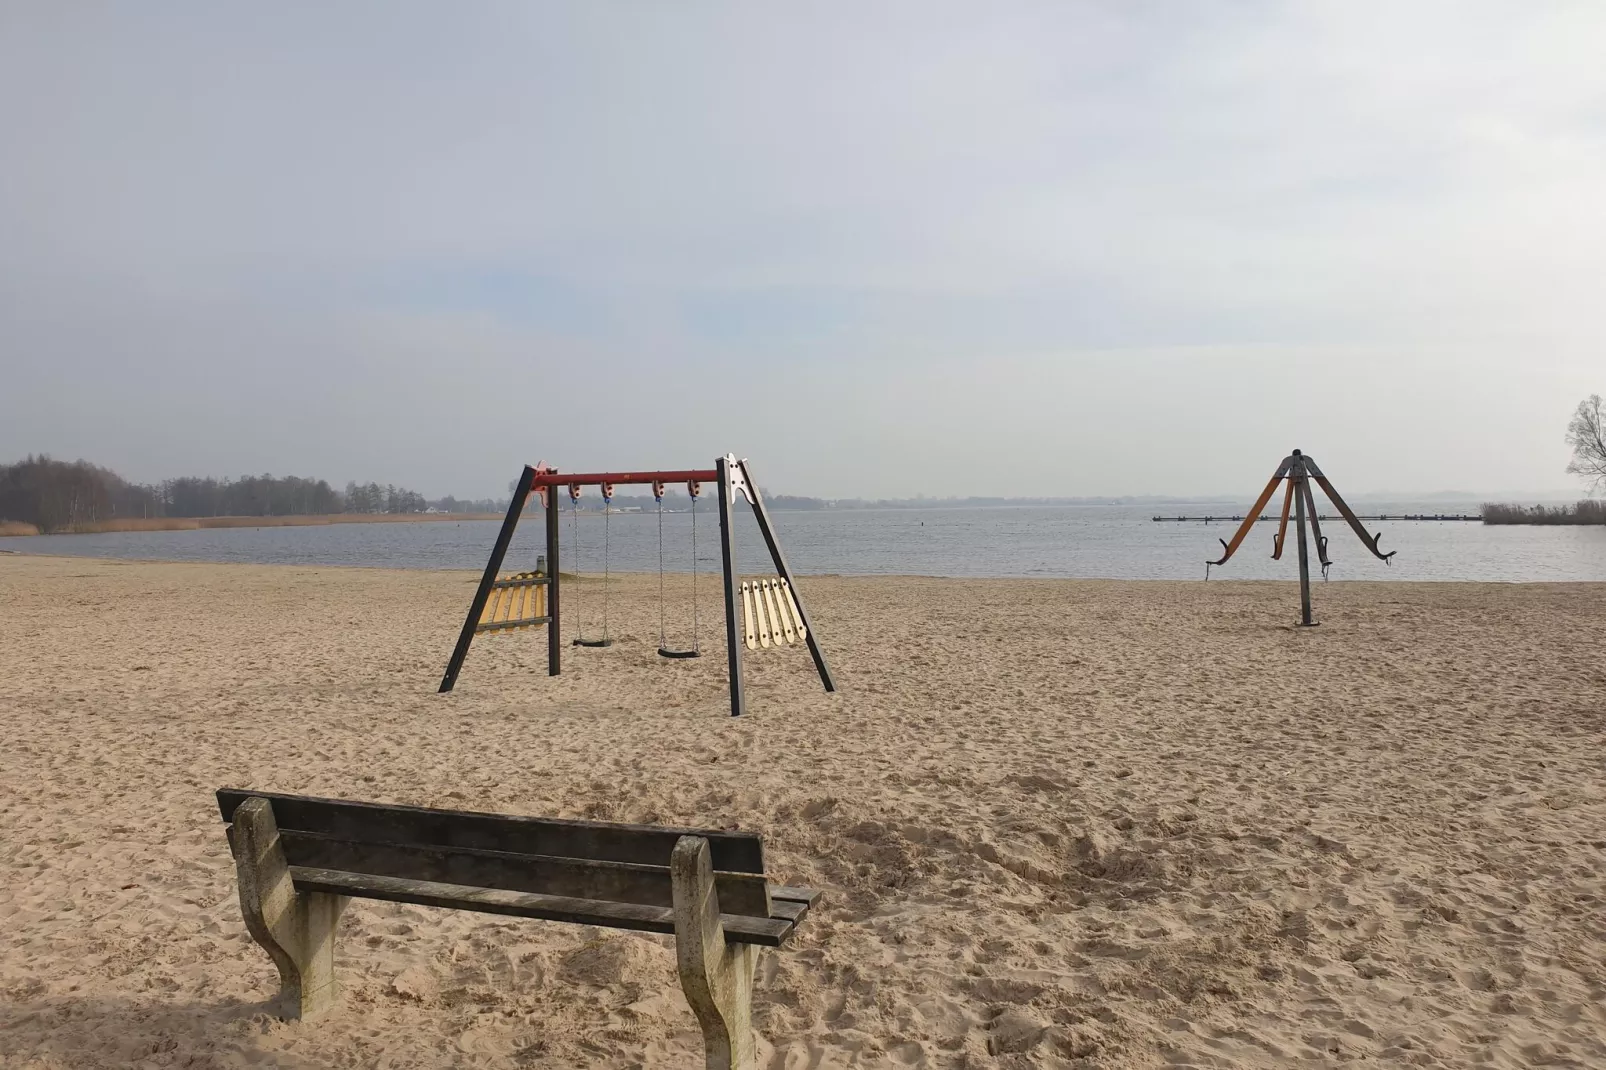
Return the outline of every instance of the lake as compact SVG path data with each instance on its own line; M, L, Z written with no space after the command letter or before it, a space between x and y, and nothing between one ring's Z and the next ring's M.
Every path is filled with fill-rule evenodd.
M793 569L799 573L896 574L965 577L1202 579L1205 559L1216 556L1234 524L1153 523L1153 514L1226 515L1245 510L1244 502L1177 505L953 508L778 512L773 517ZM499 525L491 521L436 521L0 538L0 548L19 552L141 559L432 569L482 569ZM1382 549L1399 551L1390 567L1371 557L1341 520L1323 523L1333 560L1332 580L1606 581L1606 527L1485 526L1476 522L1368 522L1368 529L1383 531ZM607 518L610 568L621 571L649 571L658 568L658 516L650 513L618 513ZM1258 525L1229 564L1211 571L1219 579L1291 579L1297 574L1293 538L1282 562L1270 561L1274 522ZM571 547L571 517L562 516L564 571L602 572L604 517L582 512L578 522L578 554ZM669 512L663 516L665 568L685 572L691 568L691 516ZM741 512L737 518L738 557L746 574L772 573L752 516ZM524 519L504 567L508 570L532 568L545 536L539 513ZM1361 513L1477 513L1478 502L1353 502ZM710 506L697 516L698 568L715 573L719 570L717 507Z

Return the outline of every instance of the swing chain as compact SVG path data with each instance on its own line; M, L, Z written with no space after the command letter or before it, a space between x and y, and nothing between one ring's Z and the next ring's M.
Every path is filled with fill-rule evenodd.
M656 480L653 484L654 497L658 510L658 524L660 641L658 653L665 658L682 659L700 657L700 644L697 596L696 502L700 491L700 484L694 481L688 482L687 488L691 501L692 525L692 549L693 641L691 649L670 649L667 640L667 606L665 584L663 511L662 498L665 484Z
M571 557L577 568L579 561L577 504L581 495L581 487L579 483L569 484L568 491L571 503ZM574 595L577 640L584 641L583 618L579 596L580 588L577 582Z
M691 502L691 546L692 550L693 640L693 649L700 653L700 624L698 612L697 584L699 568L697 553L697 501L701 492L701 482L691 481L686 485Z
M655 480L652 485L652 492L657 506L658 520L658 541L660 628L660 650L667 646L665 614L665 589L663 543L663 497L665 485L661 480Z
M603 638L605 642L609 640L610 558L610 533L611 501L614 491L614 484L604 482L601 486L601 492L604 502L604 562L605 566L604 589Z

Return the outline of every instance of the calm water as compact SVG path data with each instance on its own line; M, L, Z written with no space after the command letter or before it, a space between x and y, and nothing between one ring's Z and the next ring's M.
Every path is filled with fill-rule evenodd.
M1022 508L784 512L774 518L792 567L802 573L1165 579L1202 579L1206 557L1219 556L1219 537L1230 537L1233 524L1153 523L1153 513L1232 514L1243 502L1179 506ZM0 538L0 548L22 552L150 559L437 569L482 569L499 525L496 521L340 525ZM1327 522L1333 580L1606 581L1606 527L1487 527L1475 522L1386 522L1367 525L1383 532L1382 549L1400 551L1389 568L1369 556L1343 522ZM657 514L622 513L609 517L611 568L622 571L652 571L658 564ZM1292 578L1296 573L1293 545L1280 563L1269 560L1274 523L1259 524L1229 564L1211 572L1218 579ZM572 550L570 517L563 515L563 569L601 572L604 517L581 514L578 555ZM665 567L676 572L691 569L690 515L678 513L664 516ZM744 573L771 572L752 516L738 514L737 542ZM524 520L506 563L508 569L532 567L544 536L539 515ZM1364 513L1476 513L1477 503L1362 502L1355 506ZM698 516L698 565L706 571L718 572L717 513L711 508Z

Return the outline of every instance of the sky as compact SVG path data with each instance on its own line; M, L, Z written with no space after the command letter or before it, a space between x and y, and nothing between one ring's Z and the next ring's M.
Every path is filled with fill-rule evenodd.
M825 496L1218 494L1251 499L1291 447L1304 447L1344 492L1569 488L1565 423L1582 397L1606 391L1606 4L1586 2L1078 3L350 3L11 4L0 7L0 462L34 452L97 461L135 480L267 472L398 483L431 495L500 495L525 461L578 470L700 467L734 451L772 492Z

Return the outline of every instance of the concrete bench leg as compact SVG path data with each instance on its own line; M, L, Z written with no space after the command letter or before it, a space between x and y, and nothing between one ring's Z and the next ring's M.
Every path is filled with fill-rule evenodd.
M230 840L237 866L240 900L245 923L253 938L268 952L279 970L281 1014L288 1019L311 1019L334 1005L338 992L334 974L334 943L338 921L350 897L295 891L269 801L251 797L235 810Z
M748 944L727 943L723 934L707 839L688 836L680 837L672 854L671 867L678 972L684 992L704 1032L707 1070L753 1070L756 1064L751 1019L751 997L758 947Z

